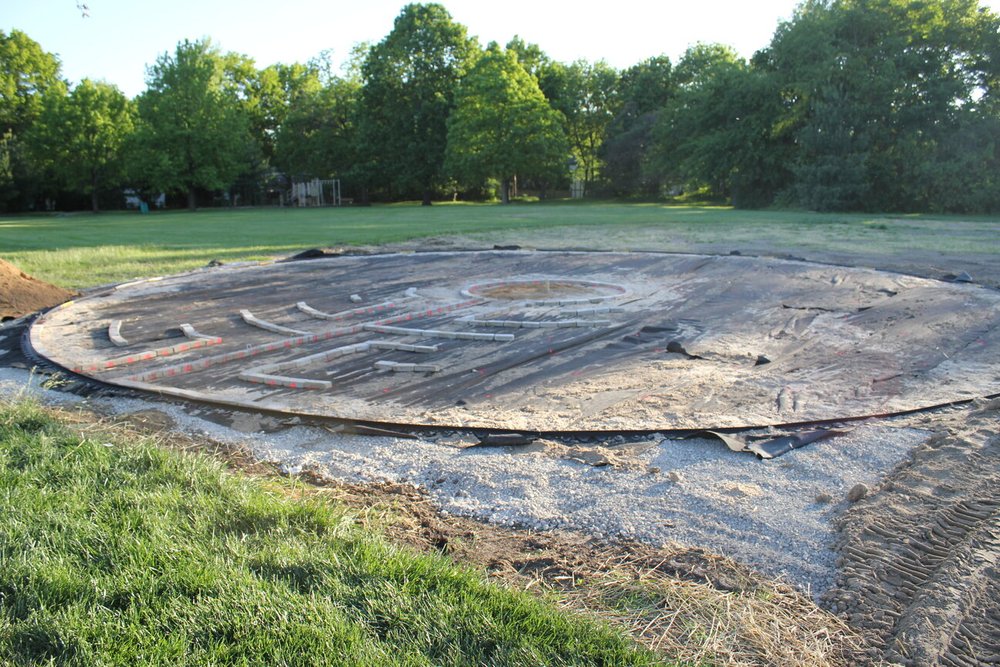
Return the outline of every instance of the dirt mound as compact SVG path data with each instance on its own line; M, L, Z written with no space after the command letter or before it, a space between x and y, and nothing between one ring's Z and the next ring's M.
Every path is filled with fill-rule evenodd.
M969 413L967 422L929 439L890 479L877 494L853 507L841 519L841 575L838 590L831 591L826 602L857 628L869 634L872 644L881 647L881 656L895 664L976 665L994 663L1000 653L1000 457L1000 399Z
M0 258L0 320L14 319L30 313L57 305L73 297L74 293L31 277Z

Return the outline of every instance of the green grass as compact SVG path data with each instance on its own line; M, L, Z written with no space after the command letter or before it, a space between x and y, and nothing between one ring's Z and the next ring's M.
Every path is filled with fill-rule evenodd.
M202 456L171 451L146 443L83 436L28 402L0 405L0 660L5 664L107 665L167 664L174 665L644 665L657 661L618 632L593 621L561 612L537 599L490 584L479 575L449 564L444 558L410 553L362 532L347 515L325 503L292 498L288 486L228 474L221 465Z
M952 250L1000 252L996 243L997 219L827 214L793 211L738 211L725 207L589 202L554 202L510 205L442 204L427 208L409 204L331 209L219 209L194 212L157 212L144 216L134 213L0 216L0 256L32 275L65 287L80 288L141 277L174 273L203 266L213 259L227 262L265 259L290 254L307 247L391 243L426 236L471 234L493 239L501 235L515 243L521 237L552 238L564 243L573 239L573 228L600 227L612 247L634 248L633 231L651 229L661 236L659 247L673 243L680 248L693 244L719 242L795 242L801 247L842 248L881 247L890 252L904 252L911 247L931 249L945 245ZM942 235L941 230L960 227L962 233Z

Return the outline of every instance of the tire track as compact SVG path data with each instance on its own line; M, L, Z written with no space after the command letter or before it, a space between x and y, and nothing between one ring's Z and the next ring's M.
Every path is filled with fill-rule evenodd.
M957 428L935 434L890 476L879 492L850 508L839 520L840 573L837 586L824 597L826 605L868 636L872 646L870 657L905 665L979 666L1000 664L1000 399L971 410Z

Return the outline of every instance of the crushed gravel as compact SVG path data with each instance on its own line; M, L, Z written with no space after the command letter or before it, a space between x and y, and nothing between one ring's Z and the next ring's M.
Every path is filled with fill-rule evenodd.
M225 425L191 414L199 409L149 399L96 397L88 398L41 388L43 378L18 368L0 368L0 397L35 396L45 403L64 406L83 403L100 412L119 416L155 409L169 416L178 430L250 449L262 461L275 462L291 476L307 469L334 479L351 482L385 481L410 484L424 489L443 512L473 517L484 521L539 530L564 529L608 539L629 538L656 545L672 542L704 548L733 558L819 597L835 584L835 520L849 505L848 495L859 483L872 488L915 448L927 440L930 432L880 423L862 424L843 436L822 441L768 462L734 452L715 440L654 438L647 442L569 447L545 441L522 447L471 447L472 438L452 437L434 441L344 435L316 426L289 426L275 430L258 415L238 413Z

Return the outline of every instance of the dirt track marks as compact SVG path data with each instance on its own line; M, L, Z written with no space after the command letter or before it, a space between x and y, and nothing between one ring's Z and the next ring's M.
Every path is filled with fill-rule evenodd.
M894 663L921 665L1000 665L1000 415L1000 399L972 410L961 427L936 433L893 473L877 494L849 509L839 521L841 569L837 587L826 596L827 604L868 635L874 647L872 658L882 657Z

